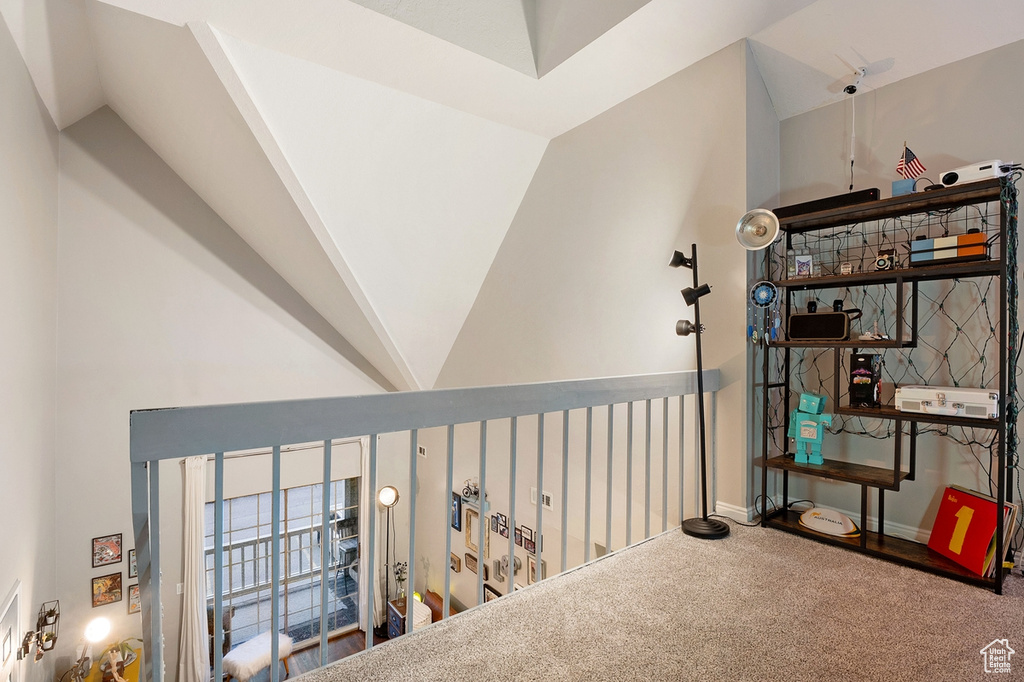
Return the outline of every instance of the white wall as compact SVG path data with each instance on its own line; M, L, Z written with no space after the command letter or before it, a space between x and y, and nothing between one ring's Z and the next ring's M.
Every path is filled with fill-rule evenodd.
M55 590L54 491L54 408L57 294L57 131L38 96L6 24L0 21L0 150L0 286L0 316L5 330L0 335L0 376L5 384L0 392L0 432L5 436L0 458L0 600L20 581L20 607L22 633L12 633L16 645L34 624L40 604L62 596ZM54 656L46 656L41 663L21 662L22 680L53 679Z
M896 166L905 140L927 168L925 176L936 181L942 172L973 162L994 159L1024 161L1024 141L1018 133L1024 94L1014 83L1024 62L1024 42L1019 42L874 90L867 90L856 96L856 189L879 187L882 198L890 196ZM843 193L848 187L851 104L846 101L788 119L781 123L781 205ZM917 481L904 483L899 493L887 495L886 520L895 530L922 539L933 521L942 487L952 482L985 489L985 477L971 453L951 446L947 439L927 435L920 440ZM791 477L791 499L809 497L826 506L843 509L859 517L859 487ZM870 464L892 462L892 442L876 443L852 438L824 446ZM993 348L990 363L997 359Z
M59 331L57 353L57 524L54 538L61 552L56 584L65 614L62 643L71 646L89 618L100 614L111 618L117 636L137 635L142 627L138 616L128 617L126 601L95 609L90 608L89 578L110 572L89 567L90 537L123 532L126 552L132 545L128 472L128 416L131 409L380 392L380 388L355 370L339 351L345 342L140 140L106 107L63 132L60 157ZM174 593L180 574L180 465L163 464L161 495L168 507L161 520L167 662L176 663L178 598ZM125 589L130 584L125 563L112 567L123 572Z

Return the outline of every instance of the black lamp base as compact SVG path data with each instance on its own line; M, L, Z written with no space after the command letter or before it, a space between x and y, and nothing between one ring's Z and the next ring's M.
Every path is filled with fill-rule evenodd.
M687 519L682 522L682 529L685 534L695 537L706 539L718 539L728 536L730 531L728 526L725 522L715 519L695 517L696 518Z
M387 639L389 638L389 634L387 625L383 624L374 628L374 636L378 638Z

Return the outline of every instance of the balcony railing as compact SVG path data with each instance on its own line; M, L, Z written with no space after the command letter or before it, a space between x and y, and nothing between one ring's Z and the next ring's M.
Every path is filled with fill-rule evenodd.
M686 473L699 474L695 447L686 447L688 436L695 437L696 371L495 387L422 391L339 398L133 411L131 417L132 507L142 605L147 680L162 680L164 626L160 601L161 548L156 536L161 511L159 469L154 463L197 455L214 456L216 526L223 529L224 453L270 447L272 466L267 488L275 502L269 544L271 586L283 585L280 557L288 539L280 531L281 459L293 459L285 446L322 441L324 490L331 484L331 445L335 440L368 437L368 491L378 490L378 463L390 470L407 466L408 529L408 586L417 586L417 526L434 534L445 519L444 560L452 555L452 491L461 492L462 478L455 480L456 425L461 427L460 450L465 450L466 430L477 424L470 461L485 504L467 542L483 549L491 542L486 513L492 501L507 510L507 537L498 536L496 557L518 555L513 529L532 521L536 544L529 558L539 578L552 551L562 572L573 562L590 562L602 539L604 551L615 551L652 535L652 523L660 519L660 533L696 510L696 491L685 489ZM441 483L418 475L420 431L447 450ZM215 533L212 547L216 623L223 622L224 533ZM369 533L363 538L367 575L376 576L377 513L369 512ZM378 435L408 433L408 454L387 453L379 458ZM559 491L560 516L544 525L546 485ZM529 514L516 511L524 476L539 500ZM485 604L485 549L475 580L475 604ZM221 677L223 632L216 631L213 652L214 680ZM443 614L448 615L452 596L452 570L443 570ZM712 401L719 386L719 370L704 370L704 388ZM327 664L327 608L320 609L321 663ZM508 437L497 448L487 425L508 423ZM324 495L321 537L330 537L328 495ZM320 566L331 565L328 542L320 545ZM273 599L271 626L281 623L279 600ZM378 611L373 589L368 589L368 614ZM513 574L504 579L506 594L515 590ZM642 515L643 537L635 529L634 513ZM366 648L373 647L373 627L366 626ZM271 638L271 660L277 660L278 638ZM321 580L321 604L326 603L327 581ZM520 432L535 437L523 448ZM270 681L279 680L277 666L271 666ZM415 618L406 618L406 632L412 632ZM466 472L467 457L460 451L460 466ZM560 435L560 449L547 442ZM543 536L559 541L545 548ZM441 587L434 572L431 588ZM438 427L447 437L436 440ZM417 505L418 489L425 498ZM489 479L503 482L489 487Z

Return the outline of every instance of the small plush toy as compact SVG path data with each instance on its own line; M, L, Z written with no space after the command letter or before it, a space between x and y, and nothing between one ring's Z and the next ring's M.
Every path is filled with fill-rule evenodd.
M827 397L809 393L801 393L799 407L791 412L787 436L795 439L795 462L800 463L823 464L821 446L826 426L831 426L833 414L824 413Z

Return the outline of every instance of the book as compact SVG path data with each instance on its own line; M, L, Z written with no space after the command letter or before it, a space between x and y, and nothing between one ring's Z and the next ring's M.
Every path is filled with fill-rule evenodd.
M928 543L930 548L981 576L985 576L994 558L995 533L997 525L998 503L994 498L959 486L947 486L944 491Z

